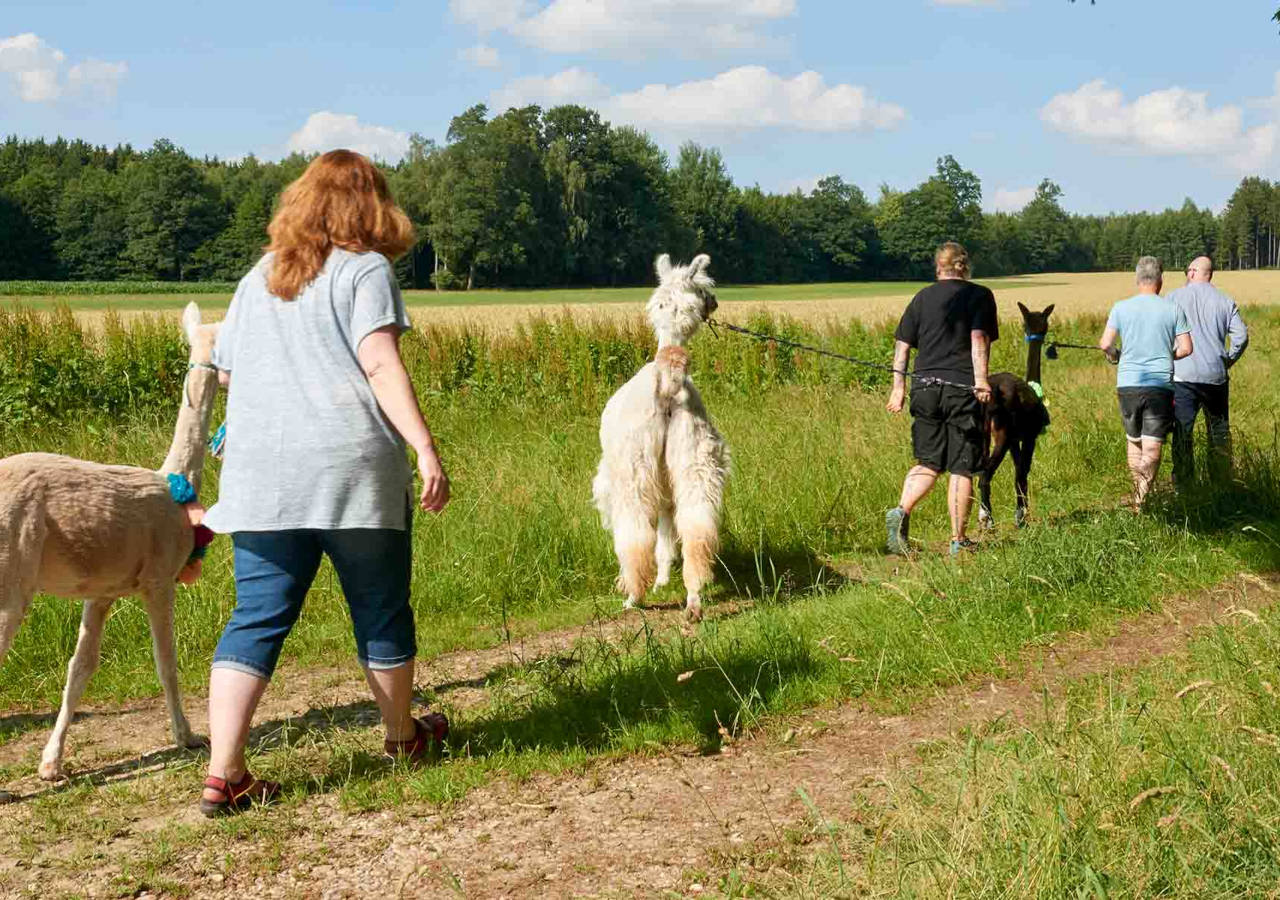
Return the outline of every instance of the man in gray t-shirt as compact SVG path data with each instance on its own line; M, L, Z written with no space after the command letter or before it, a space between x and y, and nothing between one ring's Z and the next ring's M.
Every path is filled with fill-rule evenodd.
M1188 483L1194 476L1193 430L1198 413L1203 407L1211 452L1210 461L1217 475L1229 474L1231 463L1229 416L1229 370L1245 351L1248 341L1247 328L1234 301L1211 284L1213 268L1210 257L1202 256L1190 262L1187 271L1187 285L1172 292L1168 297L1183 311L1190 326L1195 350L1191 356L1174 363L1174 427L1173 456L1175 483Z

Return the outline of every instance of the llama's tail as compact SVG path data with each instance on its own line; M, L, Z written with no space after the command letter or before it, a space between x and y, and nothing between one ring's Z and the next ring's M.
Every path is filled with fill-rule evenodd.
M669 401L675 398L683 387L689 366L689 354L684 347L670 345L659 349L654 360L658 371L657 394L660 399Z

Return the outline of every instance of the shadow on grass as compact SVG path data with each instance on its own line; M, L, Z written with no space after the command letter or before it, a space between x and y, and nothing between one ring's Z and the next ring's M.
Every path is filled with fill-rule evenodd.
M58 710L37 713L22 713L0 716L0 747L16 738L35 730L51 729L57 720ZM77 710L74 721L98 719L108 719L129 714L133 709L128 707L114 710Z
M1273 569L1280 568L1280 435L1267 447L1252 445L1236 439L1234 469L1229 473L1202 464L1197 469L1198 478L1190 484L1182 484L1175 490L1162 491L1148 498L1147 512L1171 525L1202 535L1250 534L1267 567Z
M74 774L70 777L50 784L46 787L24 794L0 790L0 804L26 802L82 786L87 783L95 786L124 783L142 778L159 770L171 768L177 763L191 763L198 759L207 758L207 751L200 749L188 749L176 746L171 746L93 770Z

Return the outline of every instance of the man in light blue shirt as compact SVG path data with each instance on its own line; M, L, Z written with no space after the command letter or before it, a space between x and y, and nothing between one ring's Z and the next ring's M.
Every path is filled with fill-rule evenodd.
M1175 360L1192 355L1193 343L1185 314L1178 305L1159 296L1162 285L1162 265L1156 257L1144 256L1137 262L1136 275L1138 294L1113 305L1099 346L1110 362L1117 364L1117 397L1127 439L1127 460L1134 484L1133 504L1136 511L1140 509L1159 468L1163 443L1174 422L1173 381ZM1119 351L1115 347L1117 336L1121 343Z
M1172 446L1175 484L1186 484L1194 479L1194 451L1192 437L1199 409L1204 408L1210 452L1210 467L1215 476L1230 476L1231 454L1229 420L1229 370L1239 359L1248 344L1248 332L1235 302L1211 284L1213 266L1210 257L1202 256L1192 261L1187 270L1187 285L1172 292L1168 297L1185 313L1196 350L1190 357L1176 361L1174 373L1174 434Z

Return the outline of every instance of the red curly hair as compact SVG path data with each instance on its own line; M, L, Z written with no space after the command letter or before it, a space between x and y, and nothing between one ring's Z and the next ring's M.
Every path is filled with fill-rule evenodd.
M369 159L359 153L339 148L315 158L301 176L282 191L279 204L267 229L271 240L266 250L275 254L267 280L268 289L277 297L291 301L316 277L334 246L356 252L378 251L392 261L414 245L415 235L411 221L392 199L385 177Z

